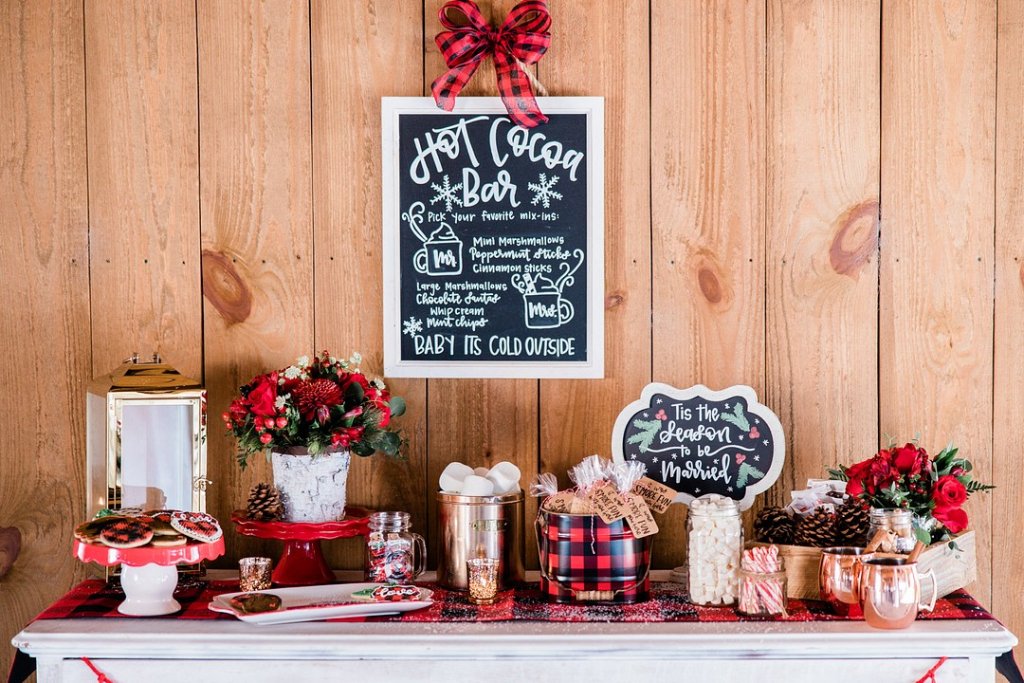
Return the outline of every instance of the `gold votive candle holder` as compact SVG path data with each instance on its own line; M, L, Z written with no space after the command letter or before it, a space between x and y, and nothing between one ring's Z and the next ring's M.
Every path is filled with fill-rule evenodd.
M467 561L467 568L469 595L470 601L478 605L489 605L494 603L498 592L498 580L499 560L495 558L474 558Z
M271 588L272 582L272 559L267 557L244 557L239 560L239 583L241 591L246 592L265 590Z

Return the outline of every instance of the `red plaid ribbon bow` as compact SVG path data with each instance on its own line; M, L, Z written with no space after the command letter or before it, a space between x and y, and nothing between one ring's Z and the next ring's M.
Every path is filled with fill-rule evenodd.
M539 61L550 44L550 18L545 0L525 0L515 5L502 25L496 30L486 22L474 0L449 0L439 10L439 21L445 30L437 34L435 40L443 55L449 70L432 83L432 92L439 107L447 111L453 111L456 98L486 56L492 55L495 63L499 93L512 121L528 129L549 120L539 109L525 66Z

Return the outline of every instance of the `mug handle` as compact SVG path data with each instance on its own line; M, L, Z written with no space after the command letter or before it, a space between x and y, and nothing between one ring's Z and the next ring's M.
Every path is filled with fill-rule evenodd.
M419 249L414 255L413 262L414 269L421 274L426 274L428 266L428 259L426 247L424 246Z
M571 302L560 297L559 300L559 325L565 324L573 319L574 315L574 308Z
M935 576L934 570L930 569L919 576L919 580L925 576L930 578L932 586L932 592L930 600L927 606L923 605L918 605L919 609L929 612L933 611L937 602L938 590L937 580Z
M416 558L414 564L414 577L418 577L426 571L427 550L424 539L420 534L413 533L412 536L416 549L414 554Z

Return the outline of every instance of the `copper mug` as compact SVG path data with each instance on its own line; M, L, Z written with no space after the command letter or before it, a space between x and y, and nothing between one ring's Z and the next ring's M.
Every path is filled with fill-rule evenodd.
M819 567L819 591L821 599L829 603L837 613L844 616L849 614L850 608L860 603L860 582L863 560L873 557L862 548L856 547L830 547L822 549Z
M930 611L934 609L938 591L934 573L931 569L923 574L932 580L932 594L928 604L921 604L922 590L916 562L908 562L905 558L883 557L874 557L863 560L860 583L860 597L865 620L870 626L882 629L901 629L909 627L916 618L920 610Z

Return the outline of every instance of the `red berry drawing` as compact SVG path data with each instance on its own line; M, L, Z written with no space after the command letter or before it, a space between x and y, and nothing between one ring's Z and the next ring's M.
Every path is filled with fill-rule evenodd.
M734 455L736 460L737 465L741 464L745 461L746 457L744 454L738 453Z
M663 420L667 419L667 415L664 410L665 409L661 409L655 414L655 418L659 420Z
M749 437L754 439L759 438L760 435L758 430L756 426L750 428Z

